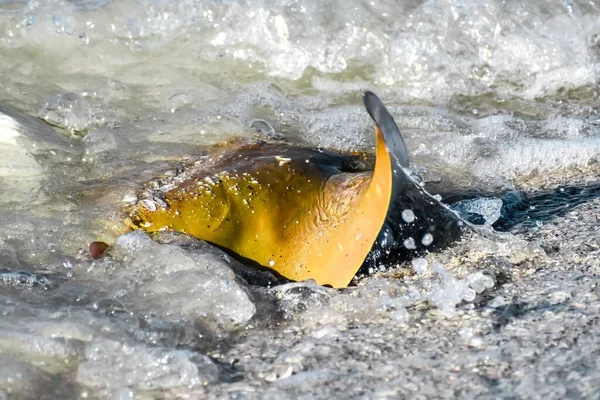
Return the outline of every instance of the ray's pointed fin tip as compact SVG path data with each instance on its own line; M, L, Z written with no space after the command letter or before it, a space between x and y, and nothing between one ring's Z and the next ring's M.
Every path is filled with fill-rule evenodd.
M369 114L374 121L379 127L380 124L381 108L385 106L376 94L370 91L365 91L363 94L363 101L366 109Z
M399 164L405 167L409 166L408 152L402 136L398 127L394 119L378 96L374 93L366 90L363 94L363 101L367 111L379 129L380 129L389 151L393 154Z

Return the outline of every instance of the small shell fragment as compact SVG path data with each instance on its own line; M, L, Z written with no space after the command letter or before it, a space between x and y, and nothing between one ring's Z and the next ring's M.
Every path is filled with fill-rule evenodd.
M98 241L96 241L89 244L89 253L92 258L96 259L100 258L109 246L107 243Z

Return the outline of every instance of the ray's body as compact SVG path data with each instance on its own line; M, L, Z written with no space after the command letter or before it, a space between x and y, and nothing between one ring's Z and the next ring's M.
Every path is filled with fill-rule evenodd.
M152 232L167 230L181 231L228 249L240 256L272 269L291 280L315 279L318 283L341 287L346 286L363 263L370 265L389 262L398 256L445 244L460 234L458 218L420 188L403 170L409 165L406 147L393 119L379 99L372 92L367 92L364 99L367 110L377 125L376 133L377 145L373 171L361 171L359 157L346 154L286 144L259 143L225 147L186 169L177 179L152 192L127 210L133 227ZM404 210L410 210L415 218L409 221L401 217Z

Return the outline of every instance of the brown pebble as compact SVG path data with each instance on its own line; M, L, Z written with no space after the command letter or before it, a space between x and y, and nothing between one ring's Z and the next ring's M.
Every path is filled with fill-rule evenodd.
M107 243L103 242L96 241L89 244L89 252L92 258L96 259L100 258L109 246Z

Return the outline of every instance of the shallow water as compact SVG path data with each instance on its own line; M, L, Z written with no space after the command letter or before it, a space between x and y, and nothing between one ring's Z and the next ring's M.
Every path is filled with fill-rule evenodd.
M598 345L593 336L598 327L598 159L600 149L598 94L600 3L577 1L337 1L325 5L315 1L234 1L88 0L56 1L0 0L0 339L0 398L360 398L495 397L566 398L588 397L598 392ZM274 139L343 150L372 150L372 124L362 106L361 93L368 88L378 93L392 112L406 140L414 170L428 188L481 228L453 247L398 265L385 265L341 291L304 282L266 288L252 284L269 282L272 277L253 274L220 250L179 235L164 234L154 242L139 231L119 238L108 256L94 261L87 252L88 243L106 238L119 222L120 202L158 172L173 168L181 158L202 155L208 146L234 137Z

